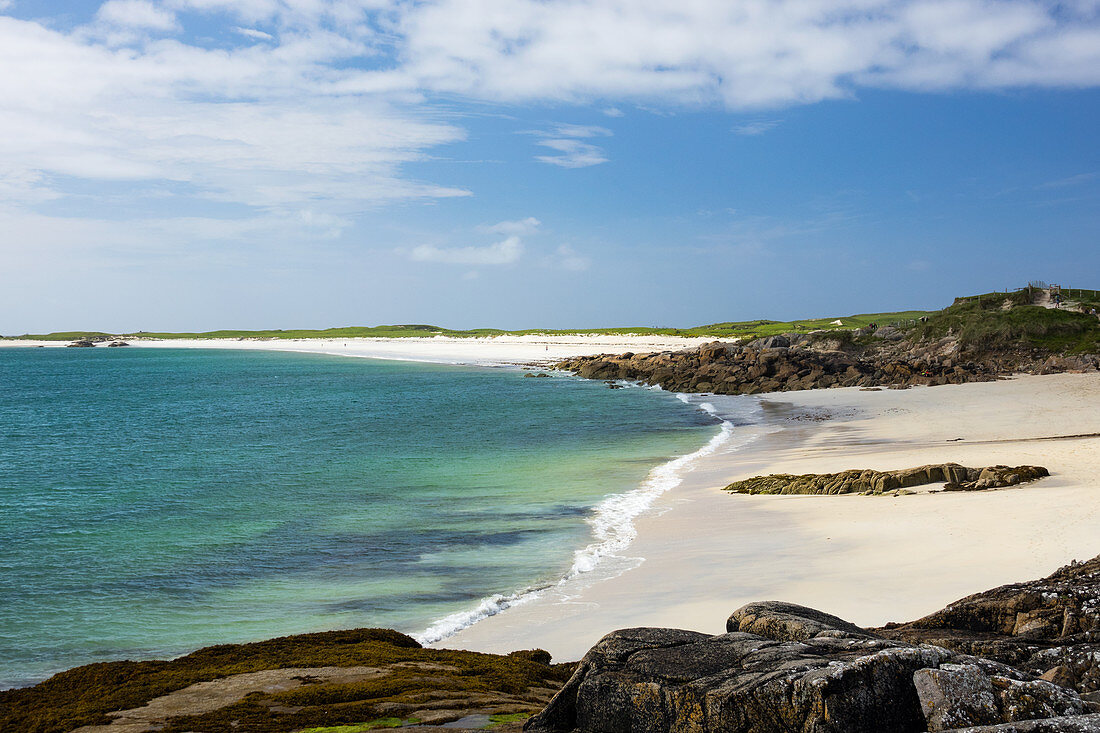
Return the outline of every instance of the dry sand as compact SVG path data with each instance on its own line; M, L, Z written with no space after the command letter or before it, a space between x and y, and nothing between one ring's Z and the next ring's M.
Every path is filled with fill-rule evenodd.
M781 599L819 608L865 626L916 619L963 596L1005 583L1040 577L1073 559L1088 559L1100 553L1100 438L1054 439L1050 437L1100 432L1100 373L1020 377L1005 381L901 390L862 391L853 388L713 399L719 409L738 400L758 400L765 409L772 431L750 444L700 459L680 486L664 494L637 524L639 536L620 559L475 625L437 645L497 652L541 646L560 660L578 659L605 632L630 626L669 626L720 634L729 613L750 600ZM1048 467L1053 476L1025 486L995 491L926 493L904 496L740 496L719 491L730 481L758 474L829 472L852 468L895 469L949 461L971 466L1036 464Z
M711 338L688 338L656 336L623 336L585 335L567 336L528 335L479 338L457 338L441 336L426 338L272 339L171 339L167 340L139 339L130 340L131 347L146 348L194 348L268 350L331 354L359 357L439 363L495 365L522 363L544 364L578 356L602 353L649 352L690 348L715 340ZM0 339L0 347L64 347L70 342L5 340ZM107 348L107 343L100 343L97 348Z

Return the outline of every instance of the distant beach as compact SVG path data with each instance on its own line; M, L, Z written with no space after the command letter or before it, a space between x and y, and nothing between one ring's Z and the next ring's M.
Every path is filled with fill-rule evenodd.
M711 337L575 335L524 335L480 338L428 337L321 339L134 339L126 341L133 348L192 348L290 351L421 362L480 365L544 364L574 357L603 353L648 352L691 348L715 340ZM66 347L70 341L43 341L0 339L0 347Z

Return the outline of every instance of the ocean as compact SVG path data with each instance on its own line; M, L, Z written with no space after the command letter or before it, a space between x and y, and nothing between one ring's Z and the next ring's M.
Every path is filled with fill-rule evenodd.
M97 661L170 657L210 644L249 641L295 633L369 626L394 628L432 642L563 579L586 572L630 541L633 519L660 492L674 485L690 457L713 448L731 428L698 403L659 391L638 388L610 389L602 383L569 377L529 378L521 369L436 365L307 354L191 349L4 349L0 359L0 689L34 683L62 669Z

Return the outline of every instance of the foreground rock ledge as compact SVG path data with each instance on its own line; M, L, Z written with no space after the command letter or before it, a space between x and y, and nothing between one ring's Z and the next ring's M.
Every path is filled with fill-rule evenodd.
M948 731L977 725L976 730L1100 730L1100 706L1082 699L1077 692L998 662L927 644L914 644L884 638L828 614L793 604L773 601L749 604L734 612L727 622L727 633L715 636L684 630L644 628L624 629L607 635L585 655L574 675L543 712L529 720L524 730L541 733L576 731L606 733L716 732L775 733L794 731L850 733L894 731ZM991 728L987 726L1040 720L1044 727Z

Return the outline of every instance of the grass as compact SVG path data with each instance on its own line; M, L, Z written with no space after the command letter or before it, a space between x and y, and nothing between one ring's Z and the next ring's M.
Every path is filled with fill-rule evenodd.
M1048 351L1070 353L1092 353L1100 349L1100 320L1087 314L1063 309L1049 309L1039 306L1018 304L1022 299L1018 293L1007 296L1013 307L1004 310L1005 294L991 293L956 300L955 304L929 317L928 321L919 326L917 333L924 338L940 338L947 335L955 335L963 347L972 351L986 351L1037 348Z
M357 724L332 726L314 727L301 730L299 733L364 733L368 731L379 729L391 729L418 722L416 719L404 720L392 717L388 717Z
M457 330L424 324L388 325L369 327L347 327L323 329L225 330L202 332L139 332L114 334L72 331L43 334L27 334L10 338L29 340L73 341L78 339L135 338L179 339L231 339L252 338L259 339L348 338L383 337L388 338L445 336L459 338L472 338L508 335L646 335L729 338L752 338L790 332L807 332L815 330L840 330L858 328L874 323L881 325L912 322L923 316L930 315L932 311L905 311L797 320L788 322L765 320L717 323L687 328L631 327L593 329L539 329L507 330L488 328Z
M253 733L371 723L417 710L425 694L445 693L458 699L494 693L521 696L531 687L559 688L572 672L574 665L548 665L546 652L531 651L502 655L421 648L416 641L398 632L382 629L359 629L283 637L255 643L212 646L171 661L130 661L92 664L63 672L31 688L0 691L0 730L27 733L62 733L81 726L109 723L108 712L138 707L155 698L200 682L236 674L292 667L353 666L386 667L390 674L349 684L312 684L268 696L251 695L237 703L207 714L174 718L163 731L172 733L199 729L207 733ZM293 713L272 713L271 704L300 709ZM410 662L433 664L433 671L426 673ZM406 713L395 711L393 706L409 706Z

